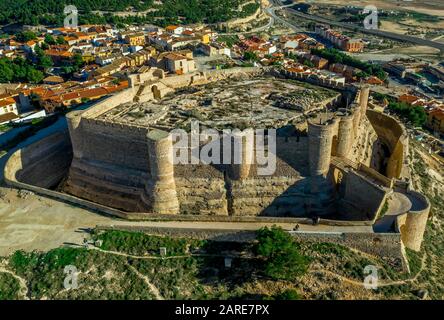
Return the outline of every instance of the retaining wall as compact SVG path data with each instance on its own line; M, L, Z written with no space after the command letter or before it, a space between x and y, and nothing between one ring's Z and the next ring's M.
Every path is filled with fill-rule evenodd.
M372 110L367 110L366 115L377 134L379 139L390 149L390 157L388 160L386 176L390 178L400 178L408 176L407 170L404 165L404 161L406 161L408 153L408 136L403 126L394 118L385 114Z
M297 241L304 242L317 242L321 243L325 242L330 243L334 243L355 249L374 256L380 257L393 265L403 271L407 270L407 262L402 249L401 238L399 234L350 233L309 232L289 232ZM116 230L136 232L141 232L149 234L176 237L188 237L205 240L236 242L251 242L256 240L256 232L236 229L209 229L187 228L152 227L136 226L124 226L96 226L100 230Z
M61 133L57 133L30 145L15 152L9 158L5 167L5 179L17 180L27 184L43 188L53 188L66 176L72 159L72 149L70 140L67 131Z
M353 210L357 216L358 215L365 217L369 220L374 220L384 204L388 194L388 190L385 189L366 179L365 177L354 171L350 170L345 177L345 191L344 200L351 206L347 206L349 210Z

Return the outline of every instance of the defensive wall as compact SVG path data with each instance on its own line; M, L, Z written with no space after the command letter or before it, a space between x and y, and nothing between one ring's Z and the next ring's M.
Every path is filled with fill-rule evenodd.
M274 70L273 73L277 76L282 76L286 78L291 79L302 81L316 85L332 89L341 90L346 90L353 91L355 94L357 91L357 87L349 84L345 84L341 82L336 81L332 78L323 78L316 75L297 72L293 72L286 70Z
M71 143L66 134L58 133L40 141L18 150L11 155L5 167L5 179L20 181L27 185L32 185L37 187L50 189L58 185L61 180L65 177L70 165L72 157L72 152Z
M127 212L113 208L67 194L56 189L49 189L53 186L53 182L67 176L69 168L69 164L72 159L72 152L70 149L70 138L67 131L56 133L41 140L37 143L30 145L16 151L9 157L5 166L4 177L6 183L14 188L29 190L41 195L83 207L90 210L100 212L112 216L123 218L130 220L164 220L187 221L226 222L266 222L271 223L275 222L290 223L310 223L311 219L303 218L281 217L276 217L234 216L225 216L215 215L211 216L201 215L175 215L148 213ZM332 226L371 225L368 221L354 221L356 222L331 220L322 218L319 223ZM28 170L34 166L41 168L32 171ZM46 155L46 150L53 150ZM51 165L44 166L45 162ZM63 162L66 165L58 165ZM56 171L51 169L56 167Z
M285 172L279 176L267 177L258 177L254 169L250 170L251 165L247 160L226 170L231 174L225 176L220 168L204 168L200 166L190 167L194 175L180 174L180 167L175 174L175 168L170 168L168 175L173 177L168 186L176 191L171 191L168 202L160 199L167 193L151 192L159 186L153 183L165 174L164 167L155 169L154 165L171 147L171 141L162 143L160 148L156 148L147 138L150 130L157 130L155 125L150 128L99 119L99 115L112 109L118 105L133 101L137 98L153 99L154 93L149 95L155 85L161 95L168 94L167 90L161 91L159 83L170 88L177 88L214 81L242 74L257 75L268 71L257 68L236 68L226 70L171 77L166 77L160 72L132 76L128 90L98 104L85 112L73 112L68 115L69 128L74 151L74 157L68 178L64 186L65 192L124 210L173 214L197 211L201 214L242 215L302 216L307 214L304 198L306 198L307 172L306 163L322 162L326 171L329 167L329 157L323 158L321 153L311 156L308 150L311 129L308 138L304 136L278 138L276 154ZM243 159L251 158L252 149L247 151L244 146ZM320 157L320 160L307 161L307 157ZM153 203L162 203L169 208L164 208ZM178 202L180 206L168 206ZM324 176L323 186L327 184ZM125 176L132 178L125 181Z
M244 162L227 170L208 165L172 166L165 160L172 152L172 137L161 130L98 119L99 115L123 103L135 101L146 88L151 99L168 92L159 83L172 88L215 81L237 75L239 69L222 72L199 73L166 79L161 72L131 80L132 86L85 111L73 111L67 115L70 140L65 134L43 140L36 144L18 151L11 156L5 169L5 180L13 186L27 189L113 215L133 219L140 219L194 214L198 213L206 219L249 220L259 216L270 219L302 218L312 215L321 216L323 221L329 221L336 214L339 223L373 223L378 216L389 192L396 187L394 178L402 177L407 141L404 129L395 119L368 109L369 88L355 89L351 105L325 117L319 116L308 120L306 132L288 137L277 137L277 170L275 175L260 177L256 174L256 164ZM418 251L427 219L429 205L422 205L400 216L397 222L399 231L406 246ZM371 124L378 136L389 148L391 152L386 176L360 161L370 157L368 142L362 143L363 124ZM68 194L47 189L52 187L68 175L61 185ZM427 199L411 190L404 190L424 203L428 203ZM255 68L242 68L240 72L253 74L264 72ZM243 150L245 159L252 158ZM66 150L63 154L56 150Z
M426 196L411 189L411 184L399 181L397 181L395 189L407 195L411 201L412 205L408 212L398 215L395 221L395 231L401 234L403 244L407 247L415 251L420 251L421 245L426 227L431 207L430 203Z
M403 126L394 118L388 115L372 110L368 110L366 114L378 136L378 138L384 145L388 147L390 155L388 160L385 175L390 178L405 178L409 176L405 162L407 161L408 147L408 136Z
M402 261L402 248L400 238L410 248L419 248L427 219L429 206L425 209L410 212L400 216L397 222L400 226L395 234L351 233L315 233L299 232L292 234L301 241L332 242L352 247L365 252L387 258L397 262ZM31 159L35 160L42 155L40 146L45 145L51 149L55 147L59 154L55 158L67 154L57 147L69 143L67 132L56 134L45 139L38 145L32 145L15 152L7 162L5 173L5 179L8 184L18 188L28 189L37 193L81 206L93 210L119 217L136 220L146 218L146 214L129 213L114 209L60 192L45 188L50 184L41 187L18 181L24 177L21 171L24 163L28 163ZM307 219L260 217L227 217L183 216L178 220L193 221L250 221L308 223ZM213 230L199 230L194 233L207 234L224 241L234 237L223 235L228 232L223 230L223 234L218 234ZM339 225L361 225L361 222L341 221L330 221L326 219L321 219L320 224ZM150 218L164 220L179 218L166 215L157 215ZM428 203L425 197L412 191L415 196ZM40 171L40 177L45 176L51 171ZM172 233L184 236L184 230ZM66 168L58 174L66 174ZM44 161L51 161L52 157L44 159ZM141 231L136 226L134 231ZM245 235L239 239L245 239Z

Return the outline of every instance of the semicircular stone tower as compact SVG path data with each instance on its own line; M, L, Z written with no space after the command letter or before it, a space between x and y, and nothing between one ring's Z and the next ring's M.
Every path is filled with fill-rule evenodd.
M179 214L179 205L174 176L173 151L172 137L169 133L164 131L155 129L150 131L147 135L147 139L149 154L149 166L151 179L145 184L145 192L142 196L142 201L145 207L154 213L159 214Z
M347 158L353 143L354 133L354 123L355 115L349 111L345 111L347 112L339 118L338 131L338 142L336 150L336 156Z
M325 177L329 170L330 166L333 138L337 128L337 118L325 119L318 117L316 119L308 121L309 154L309 162L310 174L312 177L321 176Z
M320 116L316 118L308 121L309 155L310 182L309 187L309 193L306 204L308 213L313 216L319 216L331 214L335 213L334 202L335 202L332 182L328 177L330 166L333 141L333 137L337 131L337 118L331 118Z

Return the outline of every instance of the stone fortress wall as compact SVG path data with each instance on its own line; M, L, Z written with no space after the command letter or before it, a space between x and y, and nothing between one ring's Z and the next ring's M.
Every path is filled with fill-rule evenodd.
M254 164L244 162L227 170L228 174L209 166L166 166L165 156L173 151L171 137L165 133L156 129L151 137L147 129L95 120L97 113L87 121L82 136L88 136L88 144L94 148L81 147L85 152L77 160L75 155L66 191L72 194L84 197L87 190L101 190L104 181L112 190L112 197L105 198L103 203L113 203L122 189L122 182L126 178L120 174L127 169L136 170L132 177L131 194L125 194L117 208L128 210L128 201L133 203L129 211L150 212L158 214L190 214L233 216L287 216L300 217L309 215L328 216L335 212L339 218L346 220L376 220L394 186L392 179L405 177L404 161L408 144L404 129L395 119L368 109L369 88L365 87L358 90L339 84L319 80L318 85L351 92L355 95L349 107L341 110L330 119L319 117L308 121L305 136L278 138L276 154L278 159L289 165L288 171L262 177L255 174ZM132 82L142 99L132 99L137 102L160 97L171 91L165 88L175 88L214 81L237 74L241 70L231 70L224 72L198 73L169 79L160 73L154 81L152 75L140 76ZM387 147L390 153L384 175L372 168L372 147L378 140ZM421 239L427 214L411 213L398 220L405 230L413 230ZM86 188L76 190L86 175L99 178L84 184ZM105 173L101 165L89 164L90 160L112 163ZM403 236L410 247L417 247L416 240L409 240L409 236ZM254 148L243 151L244 160L254 158L244 152L255 152ZM92 166L101 174L91 174L87 169ZM257 73L257 69L252 68L241 72ZM96 201L101 195L91 195L90 200ZM84 171L79 173L80 162L84 164ZM284 72L283 76L291 78L296 76ZM109 150L119 149L118 154ZM154 94L143 94L144 90ZM128 192L127 181L124 188ZM103 112L112 106L107 105ZM85 115L81 115L82 122Z
M348 132L343 129L342 120L335 122L335 125L319 125L311 122L308 127L308 136L287 137L277 139L277 156L280 162L278 167L286 172L268 177L257 176L249 163L244 163L232 167L227 176L217 169L200 166L195 166L193 174L188 174L185 169L183 174L173 173L175 192L169 194L167 202L159 201L165 195L159 192L156 197L151 194L152 187L147 186L165 173L159 171L155 176L152 162L157 160L152 151L157 142L163 146L156 151L159 156L172 148L172 143L167 136L165 141L147 142L148 129L121 123L104 121L96 118L100 113L112 109L116 104L128 102L135 91L139 94L133 100L142 101L136 98L143 96L143 100L155 97L144 94L144 91L154 92L160 88L159 82L167 88L176 88L219 79L239 72L231 70L226 73L195 74L167 79L161 74L156 80L151 75L147 76L148 80L141 75L130 82L136 86L121 94L120 102L117 96L111 101L106 101L84 113L73 113L68 116L74 151L74 158L65 188L68 193L101 203L106 203L123 210L173 214L199 212L198 214L239 215L305 216L316 207L319 214L323 214L325 205L321 203L311 203L322 191L326 194L331 192L327 176L330 165L330 154L333 132L338 136L339 149L342 153L352 146L352 141L347 138ZM309 175L319 175L320 190L311 190ZM178 202L180 207L172 207L167 210L155 205L156 211L150 204ZM332 214L334 199L330 196L328 205ZM254 73L258 70L253 68L241 71ZM324 142L326 133L331 139ZM244 160L253 156L244 154ZM162 89L161 95L169 91ZM174 172L175 168L167 168ZM104 192L105 187L110 192Z
M395 186L395 179L402 178L405 149L407 145L402 126L393 123L386 115L377 115L371 110L367 110L369 89L364 87L356 91L351 106L325 118L321 116L308 120L305 134L277 139L278 170L273 176L256 176L254 164L244 162L225 171L210 165L174 166L165 160L173 153L171 135L156 128L150 128L100 120L99 115L129 101L138 102L160 97L176 88L213 81L236 75L240 72L253 74L262 72L255 68L239 70L224 70L220 72L200 73L168 78L160 71L136 76L130 80L130 88L99 103L86 111L73 111L67 115L69 132L73 155L68 177L61 185L66 193L62 198L77 199L88 207L92 206L125 217L132 215L139 218L155 215L195 214L213 216L240 217L244 216L299 217L312 215L329 217L334 211L341 220L375 221L388 196ZM427 205L400 216L397 220L397 226L405 244L415 250L419 248L430 206L424 196L415 193L415 197ZM5 179L14 185L36 185L37 180L26 174L22 164L33 158L38 149L33 148L23 152L16 152L9 161L5 173ZM391 153L386 176L371 168L372 145L378 138L388 145ZM394 128L393 134L385 127L386 121ZM49 188L53 183L47 182L38 187ZM66 162L62 161L61 170L66 174ZM404 189L412 195L415 191Z

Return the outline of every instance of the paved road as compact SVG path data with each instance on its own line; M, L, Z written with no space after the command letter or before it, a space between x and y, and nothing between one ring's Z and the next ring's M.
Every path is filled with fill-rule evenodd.
M290 8L285 8L286 11L300 18L339 27L350 30L360 32L365 34L369 34L394 40L402 42L407 42L415 44L422 46L426 46L436 48L444 52L444 43L441 43L430 40L415 37L386 31L378 30L371 30L360 27L353 24L348 24L335 21L325 18L313 15L303 13L294 9Z
M277 21L281 22L281 23L297 32L301 32L301 29L297 28L275 14L275 11L284 8L291 6L292 4L288 5L273 5L264 9L265 13L269 15L270 17L269 21L266 25L244 32L220 33L220 35L225 36L229 36L243 34L248 34L261 32L270 29L275 23Z
M276 6L272 6L270 7L265 9L265 12L270 16L273 21L278 21L285 26L291 29L295 32L300 32L304 31L300 28L290 23L276 14L276 10L281 10L293 5L294 4L291 4L289 5Z

